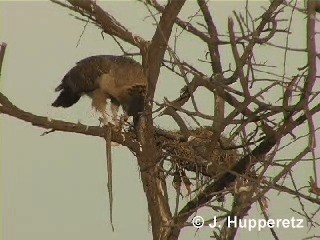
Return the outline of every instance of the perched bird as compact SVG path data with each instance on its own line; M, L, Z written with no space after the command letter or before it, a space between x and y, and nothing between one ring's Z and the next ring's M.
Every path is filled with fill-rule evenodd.
M86 58L78 62L64 77L60 85L54 90L60 93L56 100L51 105L55 107L62 107L67 108L78 102L82 95L86 95L92 98L92 107L102 114L103 121L106 125L109 123L106 109L107 105L107 99L111 99L111 105L112 117L115 123L120 104L127 116L133 116L134 126L136 130L140 115L144 108L144 101L147 89L147 79L143 72L142 66L137 62L130 58L122 56L104 55L99 55Z

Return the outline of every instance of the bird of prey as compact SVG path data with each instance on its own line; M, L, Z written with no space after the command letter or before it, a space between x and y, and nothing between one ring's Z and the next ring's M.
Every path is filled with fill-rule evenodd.
M67 108L78 102L82 95L86 95L92 98L92 107L102 114L104 124L109 124L108 115L106 110L107 104L107 99L111 99L111 105L112 117L115 122L120 104L127 116L133 116L134 127L136 128L140 115L144 108L144 101L147 89L147 79L144 74L142 66L137 62L130 58L122 56L104 55L99 55L86 58L78 62L64 77L60 85L54 90L60 93L56 100L51 105L55 107L62 107Z
M133 116L134 128L136 132L140 115L144 108L144 101L147 89L147 79L144 74L142 66L137 62L129 58L121 56L103 55L99 55L86 58L78 62L64 77L60 85L54 90L60 93L56 100L51 105L55 107L62 107L67 108L78 102L82 95L86 95L92 98L92 106L102 114L103 122L106 127L106 148L107 158L108 180L109 203L110 211L110 221L113 230L112 215L112 204L113 200L112 189L112 173L111 150L111 128L106 126L109 125L107 110L107 99L111 99L111 108L113 121L117 123L117 115L120 104L126 115Z

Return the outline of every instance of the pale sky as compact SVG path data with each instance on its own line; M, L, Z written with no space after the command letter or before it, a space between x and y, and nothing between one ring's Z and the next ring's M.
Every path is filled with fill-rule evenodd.
M82 240L93 239L97 240L152 239L151 227L148 222L147 204L140 179L137 163L131 153L124 147L113 148L114 218L115 232L112 232L109 221L105 144L103 139L70 133L55 132L45 136L40 136L45 130L8 116L0 116L1 129L2 189L2 201L4 240L65 240L73 239ZM85 31L78 47L77 43L85 24L71 16L69 11L50 2L0 2L1 22L0 40L8 44L1 79L1 90L13 104L26 111L56 119L93 125L98 125L97 117L91 109L90 101L84 98L77 104L68 109L56 109L50 106L57 95L54 90L66 72L78 61L88 56L102 54L121 54L120 50L111 37L105 35L104 40L95 26L89 25ZM154 30L151 18L143 19L148 14L143 4L135 2L102 2L102 6L133 32L148 40L152 37ZM161 72L157 95L157 101L167 97L171 99L178 94L184 81L173 79L171 74ZM288 204L296 202L286 196L273 194L267 195L272 199L278 198L270 204L270 212L274 218L290 218L295 215L287 209ZM242 5L238 2L219 2L214 15L222 27L227 25L227 16L231 16L232 10ZM191 45L193 38L181 39L180 56L192 61L203 55L203 50ZM180 239L209 239L210 231L203 229L197 232L190 226L181 235ZM239 233L237 239L270 239L270 230L249 232L244 230ZM306 236L307 229L299 230L278 229L277 233L284 239L300 239ZM212 106L208 104L213 98L204 90L199 93L199 103L201 110L211 113ZM306 163L295 170L302 171L300 182L305 183L312 171L310 164ZM194 13L197 9L195 4L187 3L182 14ZM156 121L168 128L176 128L167 117ZM297 155L297 149L291 147L281 156L289 158ZM305 43L304 34L298 34L293 43ZM297 57L289 60L298 65L305 59L301 54ZM258 208L254 205L250 216L259 218L257 212ZM280 64L277 54L283 55L276 51L267 53L275 55L274 61ZM228 62L230 58L229 52L225 52L224 61ZM205 66L202 71L209 71ZM262 9L256 9L256 14Z

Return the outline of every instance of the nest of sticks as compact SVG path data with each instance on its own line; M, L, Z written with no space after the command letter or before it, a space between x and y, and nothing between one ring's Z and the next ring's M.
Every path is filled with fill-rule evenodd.
M238 161L240 155L234 147L233 149L234 144L228 144L227 139L223 137L218 138L216 133L209 127L202 127L190 131L188 138L182 137L180 132L166 131L167 134L159 135L157 139L158 146L162 149L164 158L182 169L198 173L211 178L216 178L220 175L231 169L234 164ZM167 137L167 135L176 136L171 138Z

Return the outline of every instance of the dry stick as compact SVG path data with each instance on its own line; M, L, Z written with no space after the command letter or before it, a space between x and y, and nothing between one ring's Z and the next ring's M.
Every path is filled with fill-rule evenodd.
M302 198L307 201L311 203L314 203L320 205L320 199L316 198L317 197L312 197L310 196L295 190L293 190L289 188L282 185L276 184L278 183L262 182L266 184L266 187L271 188L275 190L281 191L285 193L289 194L295 197L299 197Z
M108 180L107 184L109 197L109 214L111 226L113 231L114 231L113 220L112 215L113 211L113 200L112 181L112 165L111 146L111 139L112 135L111 126L109 126L105 125L105 133L106 149L107 167Z
M7 44L4 42L2 42L0 46L0 76L1 74L2 65L3 61L5 52Z

